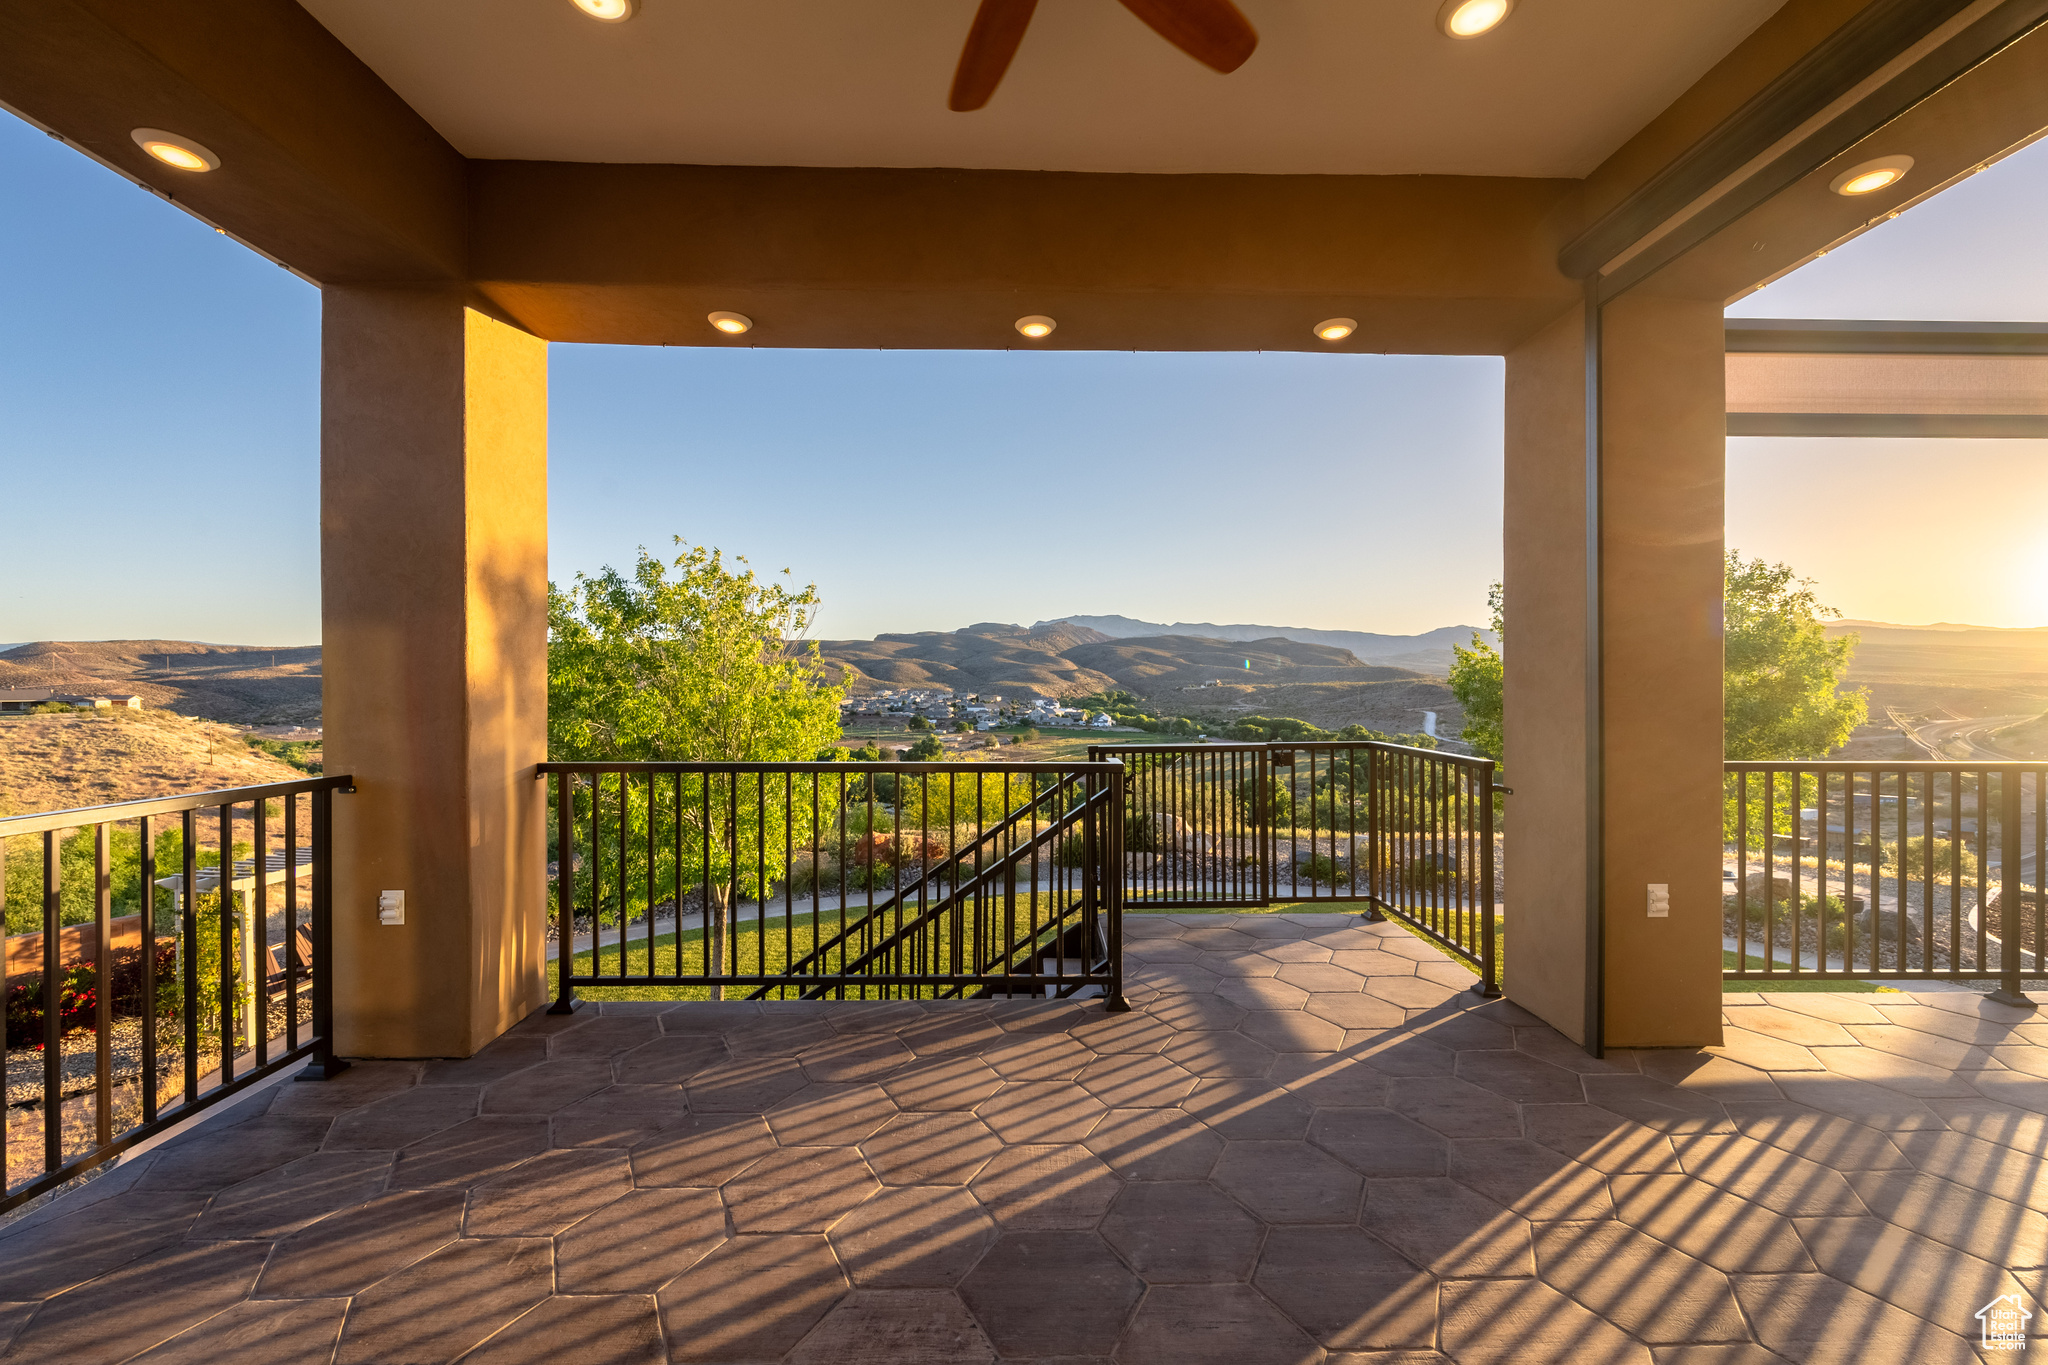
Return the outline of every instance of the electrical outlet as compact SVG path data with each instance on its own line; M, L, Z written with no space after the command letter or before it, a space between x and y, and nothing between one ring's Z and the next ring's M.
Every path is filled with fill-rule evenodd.
M1668 884L1649 884L1648 889L1648 916L1661 918L1670 916L1670 896Z
M403 890L385 890L380 893L378 907L380 924L387 926L402 926L405 922L404 898L405 894Z

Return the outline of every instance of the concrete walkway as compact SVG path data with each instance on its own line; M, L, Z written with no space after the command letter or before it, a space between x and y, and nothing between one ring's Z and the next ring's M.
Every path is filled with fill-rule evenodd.
M2012 1293L2048 1331L2048 1023L1967 994L1730 996L1727 1047L1619 1054L1597 1062L1514 1006L1471 996L1468 976L1402 931L1340 915L1146 917L1128 919L1134 1013L1061 1003L612 1005L533 1019L468 1061L360 1064L332 1083L281 1085L0 1233L0 1337L7 1361L628 1363L776 1361L863 1365L1006 1360L1133 1365L1263 1365L1911 1363L1977 1361L1977 1310Z

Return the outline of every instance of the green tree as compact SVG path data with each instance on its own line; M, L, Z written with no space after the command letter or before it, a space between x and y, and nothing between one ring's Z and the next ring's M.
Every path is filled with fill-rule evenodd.
M1819 758L1840 747L1868 716L1867 693L1860 689L1843 694L1839 688L1860 637L1849 635L1828 639L1824 623L1841 614L1817 601L1812 580L1798 578L1790 566L1743 559L1739 550L1727 551L1724 602L1724 754L1727 759L1755 761Z
M1448 679L1452 691L1464 712L1463 738L1475 751L1500 762L1504 756L1504 662L1499 646L1504 645L1504 586L1497 582L1489 587L1489 603L1496 644L1489 644L1475 631L1469 648L1453 645L1454 661Z
M838 739L841 690L825 684L816 644L806 639L819 603L814 584L801 590L758 577L740 556L730 568L717 549L688 545L676 537L677 558L667 563L642 549L631 577L608 566L593 578L579 574L568 589L549 586L549 752L553 760L735 763L808 761ZM575 792L576 814L585 837L630 849L628 866L609 870L605 906L591 906L590 863L571 859L581 902L601 922L624 922L696 887L716 914L710 946L713 961L721 960L735 896L759 900L786 869L785 849L808 841L813 778L800 775L785 802L782 775L686 774L677 782L601 777ZM652 829L675 833L682 855L642 863Z

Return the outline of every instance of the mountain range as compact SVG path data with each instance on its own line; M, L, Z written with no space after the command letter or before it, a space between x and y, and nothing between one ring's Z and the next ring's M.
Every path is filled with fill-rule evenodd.
M1474 633L1493 644L1493 632L1466 625L1447 626L1412 636L1257 624L1161 623L1144 621L1117 615L1074 615L1060 618L1061 622L1098 631L1113 639L1159 636L1184 636L1226 641L1252 641L1278 638L1301 643L1326 645L1349 651L1363 663L1387 665L1446 676L1453 660L1452 645L1468 645ZM1056 623L1039 622L1033 629L1043 628Z

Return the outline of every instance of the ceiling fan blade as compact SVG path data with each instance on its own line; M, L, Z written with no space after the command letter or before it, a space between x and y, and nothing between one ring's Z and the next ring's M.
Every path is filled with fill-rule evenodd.
M1166 40L1200 62L1223 74L1233 72L1249 58L1259 42L1256 30L1230 0L1120 0L1125 7Z
M1002 80L1016 52L1036 8L1037 0L981 0L958 62L948 102L950 111L963 112L983 108Z

